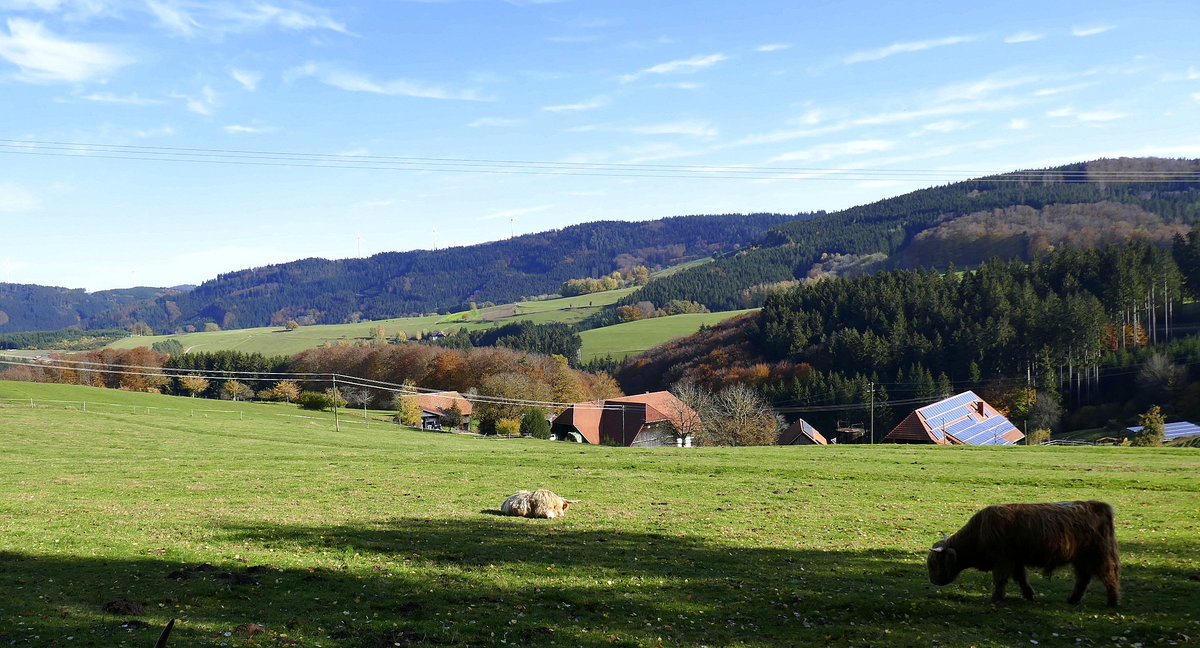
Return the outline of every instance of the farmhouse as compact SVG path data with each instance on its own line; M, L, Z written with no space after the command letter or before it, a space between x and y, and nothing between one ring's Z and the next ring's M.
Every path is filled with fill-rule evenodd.
M1025 437L1010 421L972 391L967 391L916 410L902 421L884 438L884 442L905 443L926 443L950 445L1013 445Z
M804 419L798 419L793 424L780 433L777 445L827 445L828 441L825 437Z
M456 406L462 415L462 424L457 428L463 430L468 429L472 412L472 404L457 391L444 391L418 394L416 398L421 411L421 428L426 429L441 429L440 419Z
M669 392L662 391L633 396L575 403L552 420L551 433L553 439L595 444L629 446L691 445L690 431L699 428L699 417L694 411Z

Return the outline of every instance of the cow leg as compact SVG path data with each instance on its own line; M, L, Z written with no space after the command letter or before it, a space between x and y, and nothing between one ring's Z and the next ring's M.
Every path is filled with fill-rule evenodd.
M1074 567L1075 579L1075 583L1071 594L1067 600L1071 604L1079 604L1082 598L1092 577L1091 569L1076 564Z
M992 597L992 602L1001 602L1005 597L1005 591L1008 579L1013 569L1005 565L996 565L992 571L994 587Z
M1019 564L1013 567L1012 574L1013 578L1020 588L1023 598L1030 601L1034 600L1034 592L1028 582L1026 570L1024 565Z
M1119 577L1119 565L1112 561L1101 566L1098 576L1101 581L1105 585L1107 592L1107 603L1110 607L1114 607L1118 605L1120 596Z

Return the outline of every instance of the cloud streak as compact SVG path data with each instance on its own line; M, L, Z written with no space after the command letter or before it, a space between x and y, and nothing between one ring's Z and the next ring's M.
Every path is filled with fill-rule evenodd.
M845 64L852 64L880 60L898 54L922 51L940 47L970 42L976 37L966 36L952 36L946 38L898 43L893 44L882 48L857 52L842 59Z
M1115 26L1109 25L1103 25L1101 26L1078 26L1072 27L1071 32L1072 35L1078 37L1085 37L1100 34L1115 29Z
M84 82L102 80L120 68L133 62L130 58L112 48L97 44L71 41L55 36L40 23L18 18L9 18L7 22L7 35L0 31L0 58L6 59L21 69L16 79L29 82Z
M599 96L572 104L568 104L545 106L541 110L552 112L574 112L592 110L608 106L610 102L609 98L605 96Z
M468 89L457 90L413 80L401 79L378 81L359 73L314 63L309 63L288 71L284 77L293 80L298 78L311 77L325 84L340 89L353 92L363 92L388 96L401 96L442 100L487 101L474 90Z
M696 56L689 59L681 59L655 65L644 69L632 74L622 75L619 80L623 83L628 83L649 75L655 75L685 73L694 73L731 58L723 54L717 53L704 56Z

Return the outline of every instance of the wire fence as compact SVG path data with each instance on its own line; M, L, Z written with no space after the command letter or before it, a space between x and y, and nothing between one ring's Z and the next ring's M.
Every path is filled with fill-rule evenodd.
M206 407L185 408L136 405L89 400L65 400L30 398L0 398L0 405L38 409L65 409L88 413L126 413L148 415L173 415L195 418L217 418L245 420L260 415L240 410L214 409ZM372 418L356 411L347 409L341 410L337 418L337 423L358 425L385 424L390 425L390 422ZM331 424L335 423L334 416L309 416L297 414L271 413L272 416L323 422Z

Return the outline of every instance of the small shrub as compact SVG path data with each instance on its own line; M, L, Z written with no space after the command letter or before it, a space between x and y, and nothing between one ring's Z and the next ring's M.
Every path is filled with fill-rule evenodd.
M320 411L330 409L333 405L333 399L328 395L320 392L304 391L296 400L297 404L303 409L307 410Z
M513 418L503 418L496 421L495 426L496 434L502 436L519 436L521 433L521 420Z

